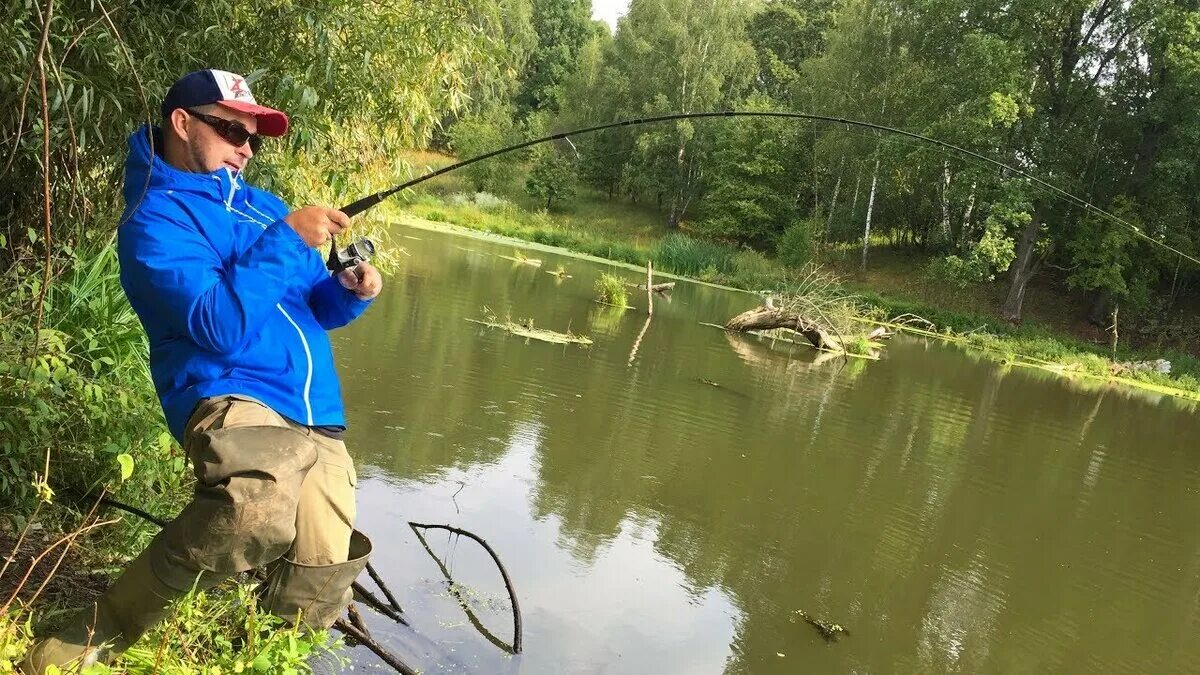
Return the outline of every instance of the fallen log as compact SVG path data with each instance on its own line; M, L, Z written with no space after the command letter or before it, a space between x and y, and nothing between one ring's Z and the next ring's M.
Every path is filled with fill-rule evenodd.
M725 325L726 330L741 332L785 328L801 334L816 348L840 351L844 349L839 339L811 319L795 312L764 305L733 317Z
M649 290L654 292L662 293L673 289L675 285L675 282L665 282L663 283L658 283L650 285ZM644 283L637 286L638 290L647 290L647 286Z

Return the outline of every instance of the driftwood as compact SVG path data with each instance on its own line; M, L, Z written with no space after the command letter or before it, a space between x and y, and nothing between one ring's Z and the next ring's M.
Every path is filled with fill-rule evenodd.
M843 347L839 339L823 328L815 321L796 312L764 305L735 316L724 325L726 330L739 332L785 328L801 333L815 348L842 351Z
M661 293L674 289L675 282L667 282L663 283L650 284L649 291ZM644 283L637 286L638 290L645 290L648 288Z

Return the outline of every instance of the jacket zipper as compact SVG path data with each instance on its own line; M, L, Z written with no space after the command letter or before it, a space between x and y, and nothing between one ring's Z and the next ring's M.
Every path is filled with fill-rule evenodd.
M308 369L303 392L303 398L306 410L307 419L306 426L313 426L314 424L310 399L310 391L313 372L313 364L312 355L306 338L302 330L298 325L283 308L278 302L276 306L286 319L295 329L299 335L307 360Z

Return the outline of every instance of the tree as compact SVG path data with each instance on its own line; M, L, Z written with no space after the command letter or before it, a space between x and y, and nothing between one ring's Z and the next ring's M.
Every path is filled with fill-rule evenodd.
M545 209L550 209L554 201L568 199L575 194L576 169L574 161L551 149L546 149L536 153L533 167L526 180L526 191L532 197L545 200Z
M536 35L536 44L526 65L518 98L518 111L522 114L540 110L556 112L562 103L562 84L574 71L578 53L597 28L591 18L591 0L533 0L533 24Z
M756 119L735 119L717 125L712 134L712 148L708 156L704 195L700 203L698 229L711 236L736 241L772 251L778 236L801 215L797 208L795 170L798 126L787 121ZM773 110L778 108L774 101L762 95L753 96L742 108L753 110Z
M624 113L635 115L696 111L727 107L740 99L750 81L753 52L745 32L748 6L735 0L633 0L616 33L612 62L628 84ZM653 189L658 202L667 210L667 227L676 227L700 192L704 165L704 136L690 120L683 120L671 125L661 125L636 131L635 150L627 174L632 181Z
M449 129L449 136L453 150L461 160L498 149L511 142L514 135L511 110L497 106L489 111L460 119ZM495 191L511 167L502 156L469 165L463 169L469 178L475 191Z

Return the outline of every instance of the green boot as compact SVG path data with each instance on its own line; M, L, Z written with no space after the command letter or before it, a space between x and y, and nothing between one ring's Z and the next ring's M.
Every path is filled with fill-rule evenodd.
M356 530L351 533L348 562L317 566L305 565L283 558L272 569L265 591L263 608L295 624L301 622L305 628L316 630L329 628L340 616L352 599L351 585L366 566L372 545L366 535Z
M151 567L154 544L132 561L120 577L100 598L83 609L57 634L36 644L28 653L20 668L25 675L42 675L49 666L79 668L99 663L107 664L130 646L163 617L170 603L188 592L191 588L182 583L183 590L178 590L163 583Z

